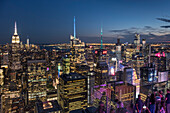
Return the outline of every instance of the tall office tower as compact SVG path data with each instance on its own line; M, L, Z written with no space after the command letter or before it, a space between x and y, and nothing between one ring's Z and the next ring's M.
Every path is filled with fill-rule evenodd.
M76 73L71 73L69 74L65 74L61 75L59 80L60 82L59 81L59 86L58 97L59 97L58 101L61 106L62 109L64 113L68 113L73 110L85 108L84 109L87 107L87 78L83 76Z
M76 38L76 34L75 23L75 16L74 19L74 37L72 36L70 36L70 41L71 39L70 44L71 44L70 47L71 51L70 49L70 69L72 70L70 70L72 73L76 71L76 65L79 64L86 63L85 54L85 43L83 42L78 38Z
M1 62L1 66L7 66L9 63L9 57L10 55L7 49L6 49L2 51Z
M72 46L70 49L70 72L75 72L76 70L76 57L75 48Z
M136 98L137 98L140 91L140 82L139 78L136 73L136 70L132 68L126 68L124 69L124 73L123 77L124 75L123 80L126 82L124 83L128 83L134 85L136 88Z
M87 99L88 101L88 105L91 105L92 103L92 94L94 93L95 79L95 72L93 71L89 71L87 75L87 88L88 92L87 97L88 95Z
M152 83L157 81L157 74L155 72L155 68L152 66L148 67L141 67L140 71L141 69L140 73L141 72L140 77L141 79L140 78L141 82L141 86L147 85L151 85Z
M123 79L126 83L133 84L134 80L133 82L134 73L134 69L132 68L125 68L124 70L124 74Z
M30 45L29 43L29 39L27 39L27 45L28 49Z
M117 55L110 55L109 61L108 66L109 64L109 75L114 76L115 74L118 70L118 60L116 56ZM113 78L114 78L114 77L113 76Z
M41 59L37 60L27 60L27 64L28 80L28 98L30 102L36 100L38 96L39 100L46 101L46 97L47 93L46 95L47 87L47 80L46 71L47 69L46 64L46 60L42 59L42 60Z
M140 45L140 34L135 34L134 44L137 46L138 45Z
M137 54L133 55L132 62L133 62L132 65L135 70L136 70L138 76L139 74L140 76L140 68L144 66L144 55L143 57L142 53Z
M136 48L136 52L139 52L140 50L140 34L135 34L134 45L135 43Z
M70 35L70 72L75 72L76 70L76 55L75 49L74 45L75 47L76 34L75 21L75 16L74 19L74 36Z
M22 68L21 65L21 61L20 57L21 59L20 48L20 40L19 36L17 32L17 26L15 21L15 26L14 35L12 37L12 42L11 47L12 45L10 60L10 69L14 70L18 70Z
M62 64L63 74L69 74L70 72L70 59L66 54L66 56L62 58Z
M105 84L106 83L110 80L108 73L108 66L106 62L99 61L97 64L96 68L95 69L96 74L95 77L95 84L100 86L101 85Z
M86 57L87 55L86 59L87 63L90 68L90 71L94 71L94 55L92 51L93 51L93 47L91 46L90 46L86 48Z
M0 69L0 93L1 95L4 83L4 76L5 78L4 72L5 70L4 69Z
M117 39L116 48L116 55L118 59L118 61L121 61L121 46L120 39Z
M142 39L142 48L145 49L146 45L146 39Z
M155 69L158 71L165 71L166 69L166 59L165 52L157 52L159 53L152 54L150 58L150 62L155 64Z
M106 63L107 57L107 50L102 49L98 49L96 50L95 51L95 57L94 61L96 65L97 63L97 62L101 61L105 61Z
M124 51L125 59L126 62L132 61L132 56L135 51L135 47L132 45L127 45Z

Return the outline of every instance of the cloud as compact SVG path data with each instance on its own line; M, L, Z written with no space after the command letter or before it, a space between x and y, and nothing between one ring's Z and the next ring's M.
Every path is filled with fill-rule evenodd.
M119 30L111 30L109 31L115 34L121 34L122 35L129 34L133 33L133 31L129 29L123 29Z
M170 19L161 18L157 18L155 19L160 20L166 22L170 22Z
M149 34L151 33L155 35L160 35L158 36L163 35L170 34L170 31L166 30L168 29L154 28L150 26L143 26L145 27L141 28L132 27L128 29L124 29L114 30L110 30L110 32L114 33L112 34L124 35L135 34L133 33L146 34L144 35Z
M135 33L139 33L141 35L141 39L143 39L143 38L147 40L148 41L154 42L155 40L155 42L160 41L160 42L165 41L170 41L170 31L166 29L158 28L154 28L150 26L145 26L141 28L134 27L128 28L130 29L126 29L110 30L110 32L111 32L114 39L119 38L124 40L121 41L127 41L127 42L131 41L132 42L135 36Z
M123 36L118 36L117 38L121 39L125 39L125 37Z
M159 26L162 28L170 28L170 26L168 25L166 26Z
M149 29L154 29L150 26L144 26L144 28Z

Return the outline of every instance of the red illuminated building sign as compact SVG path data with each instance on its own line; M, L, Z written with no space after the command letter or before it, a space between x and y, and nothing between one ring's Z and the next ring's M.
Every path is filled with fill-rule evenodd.
M101 53L101 51L103 55L106 55L107 54L107 50L99 51L98 52L96 49L95 54Z
M107 51L105 50L104 49L103 54L107 54Z

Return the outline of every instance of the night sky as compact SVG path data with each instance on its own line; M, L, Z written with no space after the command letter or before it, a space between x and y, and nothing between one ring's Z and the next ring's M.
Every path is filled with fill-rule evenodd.
M141 39L144 38L149 42L161 42L170 41L170 29L161 28L160 26L166 25L170 25L170 23L163 22L155 18L165 18L170 19L170 0L106 0L0 0L0 44L11 43L11 38L14 32L14 22L17 22L18 33L20 37L21 41L25 43L27 38L30 38L30 43L69 43L69 38L72 33L73 36L73 21L74 15L76 18L76 31L77 35L82 41L89 42L100 42L100 28L102 23L103 29L103 43L108 42L112 43L116 42L116 38L121 38L121 42L132 42L134 38L134 33L141 33Z

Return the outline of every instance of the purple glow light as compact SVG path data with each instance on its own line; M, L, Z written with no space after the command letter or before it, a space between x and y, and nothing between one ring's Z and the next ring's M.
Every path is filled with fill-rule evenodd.
M49 67L47 67L47 71L49 71Z
M106 84L101 84L103 85L99 85L102 86L106 86Z
M99 86L94 86L94 88L98 88L100 86L98 85Z
M117 84L122 84L124 82L122 81L118 82L115 83Z

